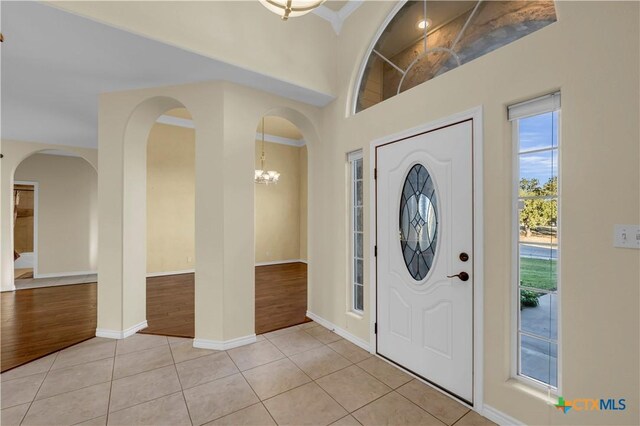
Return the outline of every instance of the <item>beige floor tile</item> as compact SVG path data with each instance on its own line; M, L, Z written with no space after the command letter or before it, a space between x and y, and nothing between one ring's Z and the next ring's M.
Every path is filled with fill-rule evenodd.
M291 327L285 328L270 332L263 334L264 338L270 339L274 337L280 336L298 331L299 331L298 326L293 326Z
M105 426L107 421L107 416L105 415L88 420L81 423L76 424L75 426Z
M318 379L317 383L335 399L339 403L350 412L352 412L387 393L391 391L389 387L364 371L358 367L354 365L347 368Z
M238 369L226 352L217 352L210 355L183 362L176 365L177 372L183 389L186 389L224 377L238 373Z
M348 415L331 424L331 426L359 426L361 425L352 415Z
M175 363L178 363L197 358L203 356L210 355L220 351L215 351L210 349L206 349L198 348L193 347L193 340L189 338L189 341L181 344L175 344L170 346L170 347Z
M249 385L241 374L236 374L185 390L184 394L193 424L198 425L211 421L239 410L259 402L259 400Z
M169 345L163 345L158 347L122 355L115 356L114 376L114 380L117 379L173 364L173 359Z
M144 334L135 334L119 341L117 343L116 355L122 355L164 345L168 344L167 336L163 336Z
M343 339L339 335L323 327L315 327L304 330L307 333L320 341L325 344L328 344Z
M397 389L398 394L399 393L446 424L451 425L463 416L468 410L468 408L449 397L416 379Z
M101 360L56 370L50 371L39 390L36 399L38 400L64 393L73 391L90 386L111 381L113 366L113 357Z
M473 411L470 411L460 419L455 425L458 426L495 426L495 423Z
M368 352L348 341L343 339L339 341L328 344L328 346L352 362L357 363L362 361L372 356L369 352Z
M147 425L151 426L160 425L191 425L189 414L182 393L179 392L174 394L160 398L119 411L110 413L108 421L108 425L121 425L125 426L136 425Z
M190 338L180 337L167 336L168 342L171 346L172 345L187 343L192 343L194 339Z
M276 421L278 425L327 425L339 419L347 414L344 408L339 405L316 384L312 382L279 395L263 402L273 417Z
M0 375L0 379L3 383L6 380L11 380L49 371L57 355L57 351L56 353L46 356L10 370Z
M324 345L323 343L303 331L295 331L295 332L275 337L269 338L274 345L287 356L289 356Z
M274 345L268 340L263 341L236 348L227 351L230 356L241 371L249 369L284 358L284 354Z
M238 426L259 426L276 425L271 416L262 403L256 404L206 424L207 426L211 425Z
M68 367L112 357L115 355L116 341L111 339L104 341L102 339L94 341L93 340L84 342L61 351L55 360L51 370Z
M301 330L305 330L316 327L320 326L321 325L314 321L310 321L299 325L297 327Z
M2 409L22 404L33 401L39 388L44 380L46 373L41 373L17 379L2 382L1 387L1 392L0 396Z
M294 355L290 359L310 377L314 380L349 366L351 362L326 346L322 346L317 348Z
M312 380L291 361L287 358L246 371L242 373L260 399L264 400L303 384Z
M109 395L110 383L103 383L86 388L33 402L22 424L25 425L71 425L101 416L106 415L109 399Z
M392 392L358 410L352 414L363 426L394 425L444 426L440 421L402 396L395 392Z
M73 346L73 347L77 348L89 346L96 344L107 343L112 343L117 342L117 340L109 338L99 337L95 337L88 339L77 344Z
M112 386L109 411L113 412L166 395L182 390L181 389L176 371L174 366L168 366L113 381Z
M356 364L360 367L387 385L394 389L412 380L413 378L398 368L374 356Z
M257 335L256 338L256 342L260 342L265 340L267 339L263 336L265 335Z
M0 421L1 426L18 426L21 422L29 407L30 407L30 403L26 403L24 404L15 406L1 410Z

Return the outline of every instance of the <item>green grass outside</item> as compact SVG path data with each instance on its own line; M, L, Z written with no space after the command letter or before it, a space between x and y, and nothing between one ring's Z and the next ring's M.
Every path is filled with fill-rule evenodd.
M557 288L556 260L525 258L520 258L520 275L521 285L536 288L548 290L556 290Z

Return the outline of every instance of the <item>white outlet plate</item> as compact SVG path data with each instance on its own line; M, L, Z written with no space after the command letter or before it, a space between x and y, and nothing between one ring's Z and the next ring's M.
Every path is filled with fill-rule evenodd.
M614 247L640 249L640 225L614 225Z

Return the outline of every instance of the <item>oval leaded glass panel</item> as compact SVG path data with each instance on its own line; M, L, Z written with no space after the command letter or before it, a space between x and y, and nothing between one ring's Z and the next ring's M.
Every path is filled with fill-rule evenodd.
M437 203L434 182L426 168L420 164L416 164L410 170L404 182L400 203L399 219L401 250L406 267L413 278L418 281L422 280L428 273L432 266L437 244L437 229L438 225L437 212Z

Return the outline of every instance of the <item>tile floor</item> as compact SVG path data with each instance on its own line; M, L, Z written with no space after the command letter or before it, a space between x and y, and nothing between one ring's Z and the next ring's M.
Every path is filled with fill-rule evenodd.
M436 391L315 323L307 323L259 336L257 343L225 351L216 351L193 348L191 339L138 334L119 341L95 338L1 374L1 425L138 425L330 425L488 425L492 423L450 398Z

